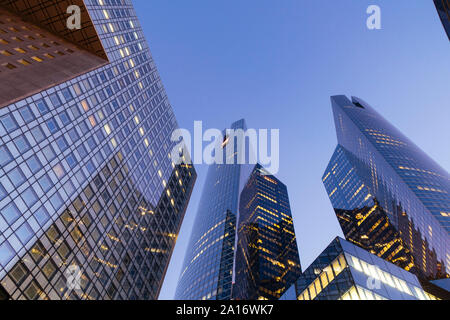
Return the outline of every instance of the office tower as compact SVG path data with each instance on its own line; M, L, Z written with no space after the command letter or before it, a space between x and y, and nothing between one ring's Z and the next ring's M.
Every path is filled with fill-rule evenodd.
M233 287L233 298L241 300L277 300L294 282L301 275L301 269L295 233L286 186L279 180L257 164L250 176L240 196L239 210L238 239L236 251L235 275L235 283Z
M449 39L450 41L450 0L434 0L435 5L442 23Z
M323 176L324 184L346 238L372 253L418 275L420 279L428 279L448 277L450 264L450 242L449 238L450 218L450 175L366 103L360 99L353 97L351 102L346 96L335 96L331 98L338 140L338 145Z
M393 264L388 262L337 236L330 244L314 261L297 280L293 286L279 300L437 300L435 296L424 291L416 276Z
M130 0L76 0L72 1L10 0L1 2L0 47L0 140L0 299L157 299L196 176L194 168L186 163L175 165L169 156L175 144L170 137L177 124ZM70 30L66 26L66 8L74 3L81 8L81 29Z
M239 196L243 186L250 172L249 165L239 164L244 161L238 161L242 155L247 157L248 149L245 144L238 143L241 135L237 132L247 130L243 119L232 124L229 129L236 130L236 135L227 135L227 129L223 131L224 139L220 146L224 149L223 156L223 164L214 164L210 165L204 185L191 236L185 256L182 270L174 299L199 300L205 299L212 300L231 300L236 234L236 225L237 221Z

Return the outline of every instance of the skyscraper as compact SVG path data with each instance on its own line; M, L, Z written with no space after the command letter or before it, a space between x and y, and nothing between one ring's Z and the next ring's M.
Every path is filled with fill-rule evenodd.
M416 276L386 261L343 239L336 237L328 246L313 262L281 298L281 300L435 300L440 298L425 291ZM445 289L438 292L446 294Z
M235 275L235 283L233 289L233 298L243 300L277 300L294 282L301 275L301 269L294 227L290 207L287 189L284 184L257 164L250 176L240 196L239 213L238 238L236 252Z
M333 96L331 100L339 145L331 159L323 177L324 184L346 238L372 253L416 274L422 279L448 277L450 265L450 175L431 159L426 154L388 122L365 102L357 98L350 100L344 96Z
M184 261L182 270L174 299L199 300L205 299L220 300L229 300L232 296L232 287L236 234L236 225L238 216L239 200L240 193L250 171L247 165L238 163L238 152L248 153L245 144L239 145L237 136L233 137L226 137L226 130L224 130L224 140L221 148L233 148L231 154L233 158L233 164L226 164L227 151L223 153L223 164L213 164L209 167L193 228ZM231 125L230 130L246 130L245 120L239 120ZM231 144L231 139L236 142Z
M450 0L434 0L435 5L445 30L450 41Z
M0 49L0 299L157 299L196 176L192 165L173 163L170 155L175 143L169 139L177 124L130 0L77 0L71 1L10 0L1 2ZM68 30L66 8L74 4L81 8L81 29Z

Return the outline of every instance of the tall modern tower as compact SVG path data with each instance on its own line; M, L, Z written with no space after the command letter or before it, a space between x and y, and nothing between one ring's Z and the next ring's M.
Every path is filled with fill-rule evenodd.
M345 236L349 240L372 253L416 274L422 279L448 277L450 268L450 178L449 174L365 102L357 98L350 100L344 96L333 96L331 99L338 140L338 145L323 177L323 181Z
M443 25L449 39L450 41L450 0L434 0L435 5Z
M226 138L222 144L222 148L234 147L232 154L234 164L226 164L227 151L223 153L223 164L214 164L209 167L193 228L176 292L175 299L198 300L229 300L232 296L232 287L236 234L236 226L238 215L239 194L250 172L247 165L238 164L237 152L239 145L235 136L235 143L230 144L230 138ZM240 129L246 130L245 120L239 120L231 125L230 129L236 130ZM247 153L244 149L239 149L239 152ZM240 146L245 149L245 145Z
M240 201L238 233L238 242L236 250L235 277L235 283L233 289L233 298L241 300L278 300L283 293L290 287L301 274L301 269L294 227L290 207L287 189L284 184L257 164L249 178L240 196Z
M6 0L0 2L0 299L157 299L196 176L193 166L183 164L175 165L169 156L175 144L169 138L177 124L130 0L53 0ZM81 13L81 29L67 29L67 9L70 5L78 5Z

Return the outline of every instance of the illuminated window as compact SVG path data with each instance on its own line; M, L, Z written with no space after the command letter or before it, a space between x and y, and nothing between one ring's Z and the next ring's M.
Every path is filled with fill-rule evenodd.
M31 64L31 63L24 59L19 59L21 60L17 60L18 62L26 66Z

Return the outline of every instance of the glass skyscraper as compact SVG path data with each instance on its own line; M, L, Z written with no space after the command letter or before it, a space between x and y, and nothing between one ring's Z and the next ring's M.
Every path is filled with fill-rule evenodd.
M323 176L323 181L345 236L349 240L374 254L418 275L420 279L430 279L448 277L450 268L450 178L449 174L365 102L357 98L350 100L344 96L334 96L331 98L338 141L338 145Z
M301 269L294 227L290 207L288 194L286 186L279 180L257 164L250 176L240 196L239 212L238 237L236 252L235 275L235 282L233 288L233 298L241 300L277 300L294 282L301 275Z
M194 167L186 164L175 165L171 159L171 151L176 143L170 141L171 132L178 126L130 0L92 0L78 1L7 0L0 3L0 280L0 299L157 299L196 177ZM66 26L66 9L71 3L81 7L81 29L70 30Z
M230 144L230 137L226 137L226 130L224 130L224 140L221 147L226 149L233 145L232 152L224 152L223 164L214 164L209 167L193 228L175 295L175 299L198 300L230 300L232 296L232 288L236 233L236 225L238 217L239 196L243 186L250 172L249 165L239 164L238 157L238 151L244 154L248 154L245 144L239 145L237 135L233 138L236 143ZM231 124L230 129L237 130L246 130L245 120L240 120ZM234 157L233 164L226 164L226 155Z
M450 41L450 0L434 0L435 5L445 30Z
M293 286L282 296L280 300L435 300L440 298L425 291L416 276L389 262L374 255L344 239L337 237L330 244L313 262L297 280Z

